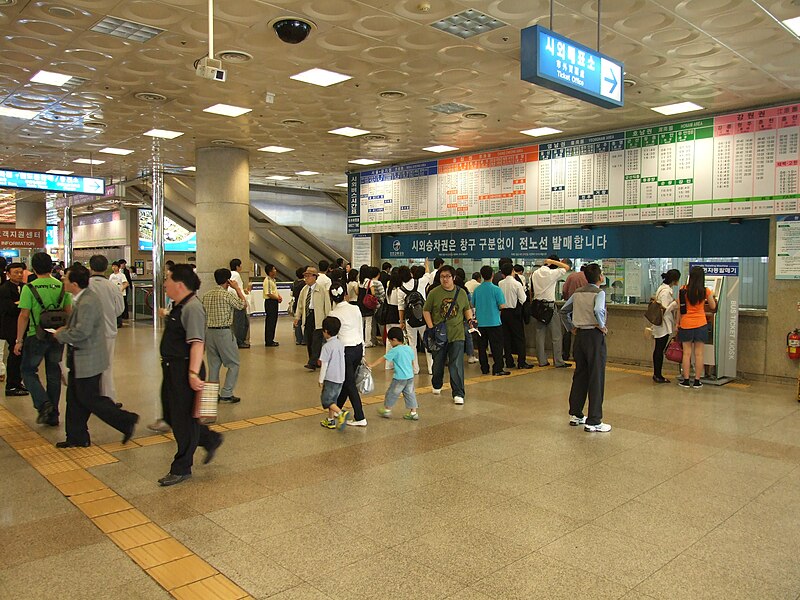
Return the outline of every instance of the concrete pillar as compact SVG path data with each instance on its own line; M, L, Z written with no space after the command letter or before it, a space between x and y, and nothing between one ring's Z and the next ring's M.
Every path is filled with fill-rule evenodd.
M17 200L15 203L15 227L22 229L40 229L44 232L46 229L46 207L44 194L37 194L29 200ZM34 248L21 249L20 254L20 260L30 263L30 258L35 252L44 251L46 240L43 233L40 247Z
M797 361L793 361L786 356L786 335L800 324L800 313L798 309L800 301L800 284L795 280L781 280L775 279L776 244L776 217L772 216L770 220L768 285L767 304L766 358L765 371L768 380L776 379L783 382L787 378L793 379L798 377L798 368Z
M202 282L202 293L214 286L213 272L220 267L228 268L230 259L241 258L243 265L243 280L247 281L247 276L251 271L249 256L249 158L247 150L236 148L208 148L196 149L196 196L197 270Z

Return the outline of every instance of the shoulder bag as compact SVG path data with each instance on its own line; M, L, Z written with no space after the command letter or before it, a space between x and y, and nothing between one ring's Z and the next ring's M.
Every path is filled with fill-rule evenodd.
M432 353L440 350L447 345L447 330L446 323L455 307L461 289L457 287L456 292L443 320L432 328L427 328L423 335L423 344L426 350Z
M669 361L678 363L682 363L683 353L682 345L677 337L673 337L668 344L665 350L665 356Z
M535 298L531 303L531 317L537 321L545 325L549 324L554 314L554 307L553 303L549 303Z
M663 321L663 317L665 310L662 304L658 301L656 297L652 297L649 303L644 316L650 323L656 326L662 325Z

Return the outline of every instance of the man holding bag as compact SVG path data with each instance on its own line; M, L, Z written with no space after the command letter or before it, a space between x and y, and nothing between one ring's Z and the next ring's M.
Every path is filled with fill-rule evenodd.
M443 382L445 361L448 361L452 396L455 404L463 406L465 397L464 376L464 355L465 333L463 324L465 319L473 325L473 315L467 293L455 285L455 269L449 265L444 265L439 269L440 285L430 290L423 308L423 317L428 328L425 338L436 338L437 328L446 330L446 341L435 349L431 348L433 356L433 365L432 386L434 395L440 395Z

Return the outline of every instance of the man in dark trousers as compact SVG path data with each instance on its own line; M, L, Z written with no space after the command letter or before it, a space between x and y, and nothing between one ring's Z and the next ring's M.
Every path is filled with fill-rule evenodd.
M160 346L163 378L161 390L162 407L164 419L171 427L178 447L168 474L158 480L162 486L175 485L191 477L194 453L199 444L207 451L203 463L209 464L223 440L223 436L197 421L193 416L195 394L203 389L205 375L203 364L206 316L202 305L196 294L201 282L189 264L175 264L165 279L165 291L174 304L167 318Z
M75 264L66 271L63 281L66 291L72 294L74 306L67 325L55 331L54 336L60 342L67 345L67 366L69 370L68 378L66 416L65 422L66 440L56 444L57 448L89 447L88 418L93 414L123 434L123 445L131 438L139 418L137 414L120 409L108 396L101 396L100 387L102 373L109 367L109 356L106 341L106 320L101 299L94 290L89 289L90 273L83 265Z
M602 422L602 408L604 396L604 384L607 353L605 339L607 333L605 293L598 285L601 279L601 270L598 264L589 264L584 271L589 284L576 290L563 306L560 311L565 320L567 326L575 336L574 354L576 367L569 396L570 426L584 425L584 430L588 432L611 432L611 425ZM583 411L588 393L588 416L584 416Z
M21 369L21 357L13 352L16 338L18 317L20 311L18 307L21 289L24 284L24 265L20 263L11 263L7 268L7 279L0 287L0 339L5 340L9 347L5 388L5 396L27 396L29 393L22 384Z
M132 276L130 270L128 269L126 260L123 258L118 261L120 270L124 275L128 284L124 291L125 300L124 309L121 318L125 320L129 319L129 310L130 300L132 297Z

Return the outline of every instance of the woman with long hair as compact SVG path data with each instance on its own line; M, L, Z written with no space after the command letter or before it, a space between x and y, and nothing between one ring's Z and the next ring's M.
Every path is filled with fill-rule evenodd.
M705 270L699 266L694 266L690 271L688 284L680 289L680 303L678 340L682 343L683 352L682 369L683 380L678 384L685 388L701 388L702 384L700 380L704 366L704 346L707 341L708 325L705 310L706 302L712 311L716 309L717 303L711 290L705 287ZM693 383L689 378L692 353L695 360L695 375Z
M391 272L390 279L386 291L387 313L385 327L384 331L388 332L392 327L401 327L400 321L399 310L402 280L399 273L401 268L394 267ZM387 335L385 338L386 352L388 353L392 347ZM389 370L394 368L394 364L389 361L385 361L385 369ZM408 270L408 266L403 268Z
M363 326L361 312L357 306L346 301L345 286L340 282L333 282L329 290L332 309L328 316L334 316L338 318L341 324L338 337L344 347L345 365L345 377L337 403L338 408L343 408L348 398L353 409L353 419L347 421L347 425L366 427L367 421L363 412L363 407L356 383L356 372L363 359Z
M664 378L662 372L665 350L674 330L675 316L679 305L673 294L673 287L679 283L681 273L676 269L671 269L661 275L663 283L658 288L654 296L655 300L663 307L664 311L661 325L653 325L652 334L655 339L655 345L653 353L653 382L658 383L670 383L669 379Z

